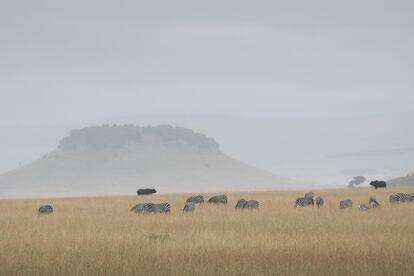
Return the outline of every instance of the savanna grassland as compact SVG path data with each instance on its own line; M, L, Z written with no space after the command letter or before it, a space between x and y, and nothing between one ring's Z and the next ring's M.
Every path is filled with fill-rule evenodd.
M312 208L293 208L295 198L304 195L302 191L289 191L246 193L228 193L229 206L213 206L206 204L199 206L193 214L182 214L181 210L188 194L118 197L0 200L0 275L229 275L414 275L414 202L390 206L387 196L393 192L414 192L414 189L398 188L384 190L362 189L321 190L314 193L325 198L325 205L322 209ZM139 202L171 202L173 214L139 215L129 212L130 208ZM242 198L257 199L260 203L260 210L234 210L237 199ZM381 208L362 212L355 207L361 203L367 203L369 196L375 196L382 204ZM37 208L43 204L53 204L55 214L48 216L37 216ZM350 210L338 210L339 199L354 199L354 208Z

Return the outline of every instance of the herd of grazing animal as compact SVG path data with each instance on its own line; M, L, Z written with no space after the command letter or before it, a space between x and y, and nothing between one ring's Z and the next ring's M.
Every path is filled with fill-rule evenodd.
M131 208L130 211L139 214L147 214L164 213L169 214L171 211L171 205L166 202L162 203L140 203ZM319 196L315 197L313 192L308 192L302 197L297 198L295 201L294 208L298 207L303 207L314 206L316 203L317 208L322 208L325 202L323 198ZM197 204L205 204L204 196L199 195L189 197L186 201L183 209L183 213L191 213L195 211ZM409 194L405 193L394 193L389 196L389 200L391 204L395 204L407 202L414 202L414 193ZM235 206L235 209L259 209L259 202L256 200L247 200L242 198L238 200ZM358 205L358 210L365 211L380 207L381 205L374 197L370 197L368 203L369 204L362 204ZM225 194L213 196L207 201L208 204L227 205L228 199ZM48 215L53 214L53 207L50 205L44 205L38 208L38 215ZM353 207L353 201L350 199L346 199L339 202L339 209L349 209ZM154 189L140 189L136 192L138 196L155 194L157 191ZM386 182L382 181L373 181L369 184L376 189L381 188L386 188Z

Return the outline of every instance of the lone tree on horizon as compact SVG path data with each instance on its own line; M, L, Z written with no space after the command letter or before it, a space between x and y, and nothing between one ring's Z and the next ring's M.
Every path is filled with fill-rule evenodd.
M360 184L361 184L366 181L366 178L363 176L354 176L354 177L348 184L348 188L355 188L353 187L358 186L359 188Z

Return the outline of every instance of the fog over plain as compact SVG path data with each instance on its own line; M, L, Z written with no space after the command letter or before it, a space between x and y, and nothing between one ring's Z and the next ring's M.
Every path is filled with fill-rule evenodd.
M131 1L76 1L65 2L49 1L1 1L0 6L0 173L36 159L51 151L71 129L103 124L176 125L190 128L215 138L221 144L221 150L231 156L279 175L327 184L345 184L353 175L362 174L374 178L388 178L414 171L414 129L411 122L414 117L414 17L414 4L410 1L212 1L201 3L190 1L152 1L148 3Z

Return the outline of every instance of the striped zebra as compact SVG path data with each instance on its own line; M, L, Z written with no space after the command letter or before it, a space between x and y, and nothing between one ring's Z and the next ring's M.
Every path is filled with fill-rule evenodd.
M130 211L133 212L141 214L158 213L170 213L170 211L171 207L169 203L162 203L158 204L150 203L140 203L142 204L138 204L133 207L132 207Z
M245 202L243 208L248 209L258 209L259 207L259 202L256 200L249 200Z
M311 198L306 198L300 197L302 198L298 198L295 200L295 204L294 207L296 208L297 206L304 207L312 205L313 200L309 199Z
M235 207L235 209L243 209L246 202L246 200L244 199L239 199Z
M307 201L311 203L312 206L314 206L314 194L313 192L309 192L305 194L304 198L308 200Z
M314 196L314 193L313 192L309 192L307 193L306 193L304 197L307 198L312 198L313 200Z
M340 201L339 208L341 209L352 208L353 202L352 200L348 199L346 200L344 200Z
M194 212L195 208L195 202L191 201L188 202L187 201L183 209L183 213L186 212L186 213L189 212Z
M53 207L50 205L45 205L40 207L39 206L38 213L39 215L50 214L54 213L53 212Z
M140 203L142 204L138 204L133 207L132 207L130 211L133 212L141 214L145 214L152 213L154 208L152 203Z
M389 199L390 203L394 203L407 202L414 201L414 194L400 193L390 194Z
M380 207L380 203L377 201L375 197L370 197L369 200L369 206L372 208L376 208Z
M159 204L153 204L153 213L170 213L171 211L171 205L168 203L161 203Z
M227 196L225 195L219 195L211 197L208 201L208 203L219 204L223 204L227 205Z
M318 196L317 198L316 196L315 202L318 208L319 208L323 207L324 203L324 199L323 198Z
M192 196L187 199L186 202L192 202L196 204L199 204L204 203L204 197L202 195L198 195L196 196Z

